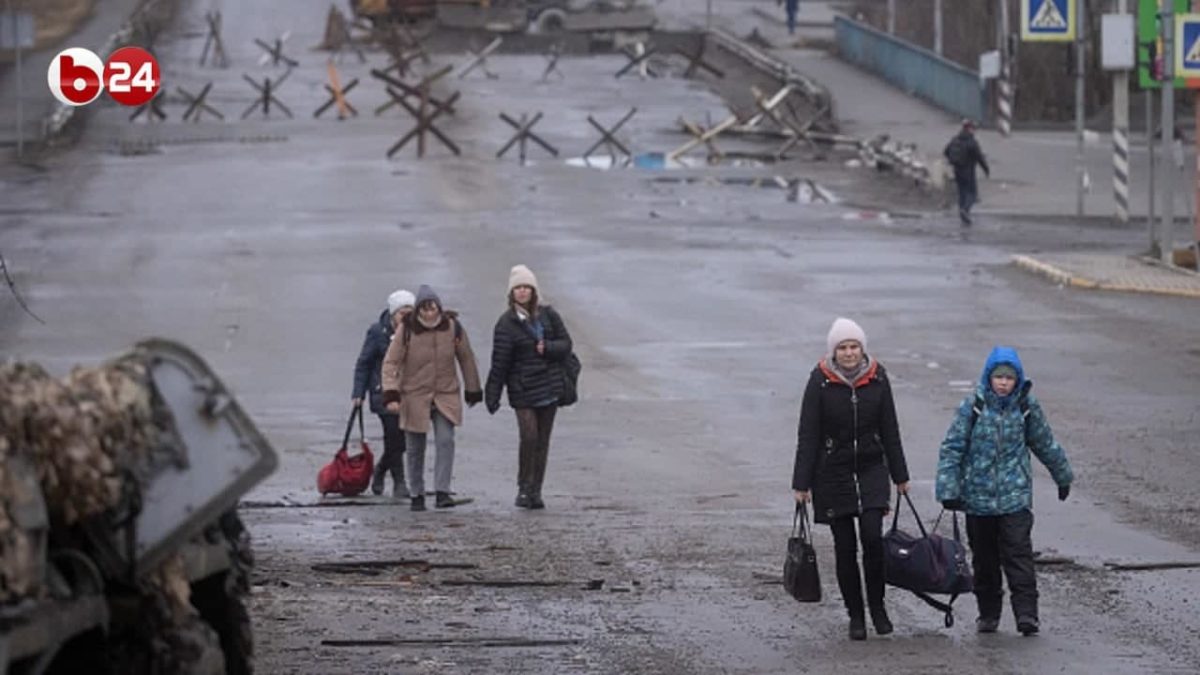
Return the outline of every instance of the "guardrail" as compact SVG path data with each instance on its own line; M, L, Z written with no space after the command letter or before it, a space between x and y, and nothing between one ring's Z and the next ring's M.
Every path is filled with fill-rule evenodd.
M839 57L875 74L908 93L923 99L954 114L983 122L989 121L986 91L981 87L978 73L946 59L933 52L842 16L836 16L835 21L836 44Z

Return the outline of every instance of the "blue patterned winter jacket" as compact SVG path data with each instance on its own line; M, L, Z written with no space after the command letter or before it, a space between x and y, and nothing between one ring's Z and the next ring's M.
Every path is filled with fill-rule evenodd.
M962 402L940 448L936 485L937 501L962 500L966 514L980 516L996 516L1019 512L1032 507L1031 452L1046 466L1057 486L1071 485L1073 474L1063 449L1055 440L1042 408L1030 391L1032 383L1026 379L1017 351L1007 347L996 347L988 358L977 392ZM990 373L999 364L1009 364L1017 370L1018 381L1013 393L1004 397L998 396L990 387ZM973 408L980 399L984 404L972 429Z

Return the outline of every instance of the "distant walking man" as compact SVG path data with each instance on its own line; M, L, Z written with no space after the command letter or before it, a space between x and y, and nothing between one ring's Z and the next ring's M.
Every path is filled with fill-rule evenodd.
M796 29L799 0L777 0L777 4L782 4L785 6L789 35L794 35Z
M968 226L972 223L970 213L971 209L978 199L978 192L975 167L977 163L990 178L990 169L974 135L975 125L971 119L963 120L961 131L949 142L943 153L953 168L958 195L959 215L963 225Z

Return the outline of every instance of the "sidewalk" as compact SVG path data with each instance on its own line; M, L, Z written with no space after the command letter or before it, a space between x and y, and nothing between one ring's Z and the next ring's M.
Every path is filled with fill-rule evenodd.
M1151 264L1139 258L1117 256L1106 254L1063 253L1059 254L1040 254L1036 257L1023 255L1013 256L1013 263L1018 267L1062 285L1090 289L1157 294L1200 299L1200 274L1166 267L1160 264Z
M914 144L928 165L940 161L943 147L958 130L961 120L820 49L804 49L805 42L833 40L831 3L801 3L797 35L788 36L782 9L775 20L768 8L726 8L733 16L721 18L732 32L743 37L755 30L776 47L772 53L829 90L834 100L834 113L844 133L867 139L886 135L895 141ZM977 133L992 170L990 178L981 177L979 214L1073 220L1077 218L1076 138L1074 132L1018 131L1006 139L989 129ZM1150 264L1139 258L1118 254L1047 253L1036 256L1015 256L1014 263L1020 268L1072 287L1200 298L1200 275ZM1084 195L1084 214L1086 218L1109 220L1115 216L1111 135L1108 130L1093 130L1082 154L1091 189ZM1175 236L1181 246L1191 241L1196 158L1193 145L1183 147L1182 170L1175 170ZM1130 161L1130 216L1145 221L1149 203L1146 187L1149 157L1144 135L1134 129ZM1167 177L1160 147L1156 143L1157 180L1160 191ZM1131 223L1128 227L1140 229L1146 226Z
M826 52L817 50L775 49L774 54L829 89L835 101L835 113L845 132L866 139L886 134L896 141L916 144L919 152L930 162L940 160L943 147L957 131L961 120ZM984 129L976 134L992 169L991 179L981 176L979 213L1049 216L1075 216L1077 212L1076 135L1068 131L1016 131L1006 140L998 132ZM1084 214L1093 217L1110 217L1116 212L1113 194L1112 143L1110 130L1097 130L1084 148L1084 163L1091 185L1084 199ZM1148 155L1143 132L1132 130L1130 210L1134 217L1146 217L1149 202L1145 182L1148 171ZM1193 144L1184 146L1183 171L1176 171L1175 213L1178 218L1189 218L1194 210L1192 190L1195 180L1195 153ZM778 46L790 42L783 23L761 22L758 32ZM1158 146L1157 180L1160 187L1165 184L1166 172ZM1182 238L1184 227L1180 223L1176 228Z

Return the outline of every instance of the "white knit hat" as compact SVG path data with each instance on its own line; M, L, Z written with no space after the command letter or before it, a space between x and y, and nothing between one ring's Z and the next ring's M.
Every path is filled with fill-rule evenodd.
M415 296L409 291L401 289L395 291L389 295L387 302L389 313L393 314L398 310L404 307L413 307L415 304Z
M511 294L514 288L524 285L529 286L540 293L535 275L527 266L519 264L513 267L510 272L507 293Z
M831 357L835 354L836 348L842 342L851 340L857 341L865 352L867 348L867 339L864 331L857 323L850 319L839 317L833 323L827 337L827 352Z

